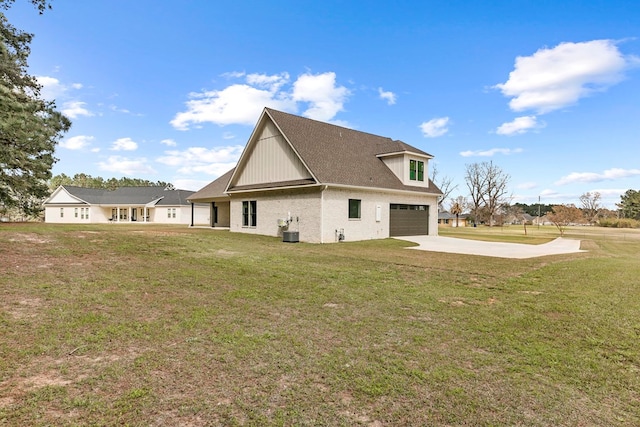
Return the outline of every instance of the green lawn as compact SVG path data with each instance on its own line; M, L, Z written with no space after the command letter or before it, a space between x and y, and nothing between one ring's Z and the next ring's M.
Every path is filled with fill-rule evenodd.
M0 224L0 425L137 425L141 426L280 425L407 425L640 426L640 231L584 227L567 230L566 237L583 239L585 253L518 260L404 250L410 243L391 239L365 242L319 245L282 243L279 239L203 229L152 225L58 226L39 224ZM515 227L489 228L442 229L442 235L540 244L558 236L557 230Z

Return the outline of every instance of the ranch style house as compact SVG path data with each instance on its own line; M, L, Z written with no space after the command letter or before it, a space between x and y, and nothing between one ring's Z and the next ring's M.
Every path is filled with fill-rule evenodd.
M142 223L191 224L192 218L198 221L208 221L209 205L193 205L186 199L195 192L184 190L172 190L157 186L147 187L122 187L114 190L90 188L63 185L58 187L44 203L45 213L45 222L50 223L126 223L135 222Z

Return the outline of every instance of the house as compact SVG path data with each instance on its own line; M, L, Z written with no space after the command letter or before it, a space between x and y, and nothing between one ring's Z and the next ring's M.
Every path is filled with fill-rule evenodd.
M119 223L142 222L173 224L190 224L192 216L201 221L208 221L209 209L208 205L191 204L186 199L195 192L183 190L172 190L161 187L124 187L113 190L105 189L88 188L64 185L58 187L44 203L45 213L45 222L52 223Z
M437 235L437 215L438 197L443 193L428 179L428 165L431 155L404 142L305 118L271 109L265 107L235 168L189 197L189 202L210 204L210 227L228 227L233 232L280 236L285 232L294 233L302 241L320 243L386 238L392 236L421 235ZM198 224L194 217L192 225Z
M468 214L459 214L457 218L455 217L457 216L447 211L442 211L438 213L438 222L439 226L450 227L467 227L467 222Z

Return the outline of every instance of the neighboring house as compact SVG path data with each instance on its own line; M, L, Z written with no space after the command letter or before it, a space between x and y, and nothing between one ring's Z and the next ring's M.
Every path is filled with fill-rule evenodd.
M186 200L195 192L183 190L169 190L162 187L124 187L113 190L80 187L74 186L59 186L44 203L45 213L45 222L52 223L117 223L142 222L176 224L190 224L192 216L203 221L208 221L209 209L208 205L193 205Z
M447 211L442 211L438 213L438 223L440 226L451 227L467 227L467 220L468 214L459 214L456 221L456 215L452 214Z
M403 142L297 116L267 108L262 113L235 168L189 197L188 201L210 204L209 227L229 227L230 231L276 236L286 231L297 233L301 241L320 243L386 238L392 236L415 235L437 235L437 214L438 198L442 193L428 178L428 162L433 156ZM198 220L194 218L191 225L198 225Z

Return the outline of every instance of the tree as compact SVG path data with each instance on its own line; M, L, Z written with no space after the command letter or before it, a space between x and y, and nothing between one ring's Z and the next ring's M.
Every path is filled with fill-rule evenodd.
M450 213L456 216L456 222L455 227L459 227L459 216L463 211L465 207L466 203L465 199L461 196L460 196L454 200L453 201L450 207Z
M50 1L46 0L30 0L31 3L38 9L40 14L41 14L47 9L51 9ZM7 9L16 1L14 0L0 0L0 9L8 10Z
M555 205L552 212L546 217L557 227L560 233L562 237L567 226L574 224L579 224L584 222L584 216L582 211L573 204L567 204L565 205Z
M41 200L48 195L47 181L51 176L51 169L55 161L54 153L55 147L61 137L71 127L71 122L55 109L55 103L40 98L40 86L34 77L27 74L27 60L33 35L18 30L9 23L3 13L0 13L0 204L6 208L15 208L27 215L32 215L41 210ZM49 7L49 2L42 0L31 1L41 12ZM0 9L7 9L14 0L0 0Z
M450 194L459 186L457 185L453 185L453 179L448 176L443 176L442 178L438 178L439 172L435 163L431 167L431 181L436 184L443 194L438 198L438 204L439 208L442 208L443 202L448 199Z
M156 186L171 190L175 189L173 184L162 181L153 182L145 179L124 177L120 178L110 178L106 180L101 177L94 177L88 174L82 173L77 173L72 178L63 173L52 177L49 182L49 187L51 191L55 190L59 185L68 185L89 188L100 188L112 190L123 187L142 186Z
M507 187L510 177L499 167L491 162L480 162L466 165L465 181L470 192L473 213L476 221L487 221L489 225L493 225L494 217L499 207L507 201Z
M617 205L620 210L622 217L627 218L633 219L640 220L640 192L629 188L621 197L621 202Z
M601 211L602 207L600 204L601 195L597 192L592 193L588 192L581 195L579 199L581 204L585 219L591 224L595 224L597 221Z

